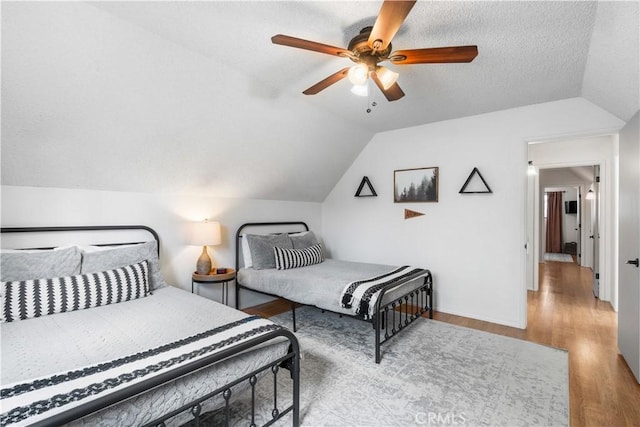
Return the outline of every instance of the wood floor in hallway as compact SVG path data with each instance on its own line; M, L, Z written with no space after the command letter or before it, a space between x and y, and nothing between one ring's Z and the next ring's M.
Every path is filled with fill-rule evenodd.
M591 270L573 263L559 262L547 262L540 265L540 291L528 293L528 328L523 330L439 312L433 313L436 320L569 350L570 421L572 426L640 426L640 387L617 349L617 316L609 303L595 299L591 292L592 275ZM244 311L268 317L291 309L289 303L280 300Z

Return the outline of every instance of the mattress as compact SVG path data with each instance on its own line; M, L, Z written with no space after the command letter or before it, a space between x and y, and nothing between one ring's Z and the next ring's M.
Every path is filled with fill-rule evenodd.
M248 317L245 313L170 286L155 291L147 297L121 303L0 324L1 352L2 361L0 378L3 385L62 372L116 359L126 355L131 355ZM140 425L181 406L197 397L202 396L287 353L288 343L281 339L277 344L261 346L165 385L75 422L78 425ZM167 425L183 423L186 419L177 417ZM214 409L218 402L212 401L202 411Z
M284 270L243 268L238 271L237 280L241 285L254 290L282 297L295 302L349 315L353 314L352 310L342 307L341 300L342 293L347 285L352 282L369 278L387 273L398 268L394 266L343 261L332 259L326 259L321 263L303 267ZM389 302L398 297L412 290L417 289L424 284L424 279L420 278L412 281L387 293L383 299L383 303Z

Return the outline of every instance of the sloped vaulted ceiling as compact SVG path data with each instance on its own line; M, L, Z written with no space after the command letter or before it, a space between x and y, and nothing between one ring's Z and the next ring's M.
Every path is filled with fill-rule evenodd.
M418 2L393 42L395 49L477 44L481 54L470 64L415 65L395 68L401 73L399 83L408 95L392 104L376 93L377 108L366 114L367 99L352 95L345 80L314 96L303 96L301 91L348 64L348 60L270 44L271 35L282 33L344 47L361 28L373 23L382 2L177 2L2 2L2 184L17 185L159 192L288 200L322 201L357 155L376 132L582 95L626 121L638 108L638 3L550 2Z

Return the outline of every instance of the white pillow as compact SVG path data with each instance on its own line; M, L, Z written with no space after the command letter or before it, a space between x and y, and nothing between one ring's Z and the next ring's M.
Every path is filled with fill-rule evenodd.
M128 247L132 247L137 245L141 243L134 243L132 244L115 245L97 246L93 245L83 246L78 246L80 250L86 253L89 253L114 249Z
M242 235L241 236L241 246L244 265L244 268L251 268L253 265L253 261L251 256L251 252L249 247L248 240L246 236L246 234Z
M4 249L6 248L0 249L0 253L46 253L52 251L58 251L68 249L74 247L80 248L76 245L66 245L64 246L60 246L49 249Z

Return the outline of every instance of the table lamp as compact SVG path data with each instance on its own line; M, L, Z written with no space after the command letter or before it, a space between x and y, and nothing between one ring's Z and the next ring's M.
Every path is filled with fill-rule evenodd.
M193 245L202 246L202 252L197 261L196 268L196 274L206 275L210 274L212 267L212 260L207 251L207 246L219 245L221 242L221 231L219 222L204 220L206 221L193 223L192 232L190 243Z

